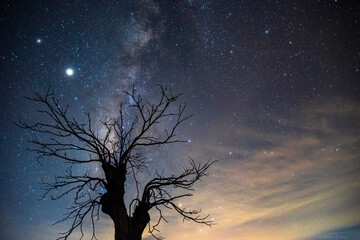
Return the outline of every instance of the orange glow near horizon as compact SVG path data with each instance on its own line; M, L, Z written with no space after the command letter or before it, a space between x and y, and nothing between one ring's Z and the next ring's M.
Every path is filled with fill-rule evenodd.
M202 139L194 139L189 151L195 159L205 159L209 156L220 161L210 171L209 175L198 185L193 197L181 200L178 204L184 207L201 208L204 215L209 213L216 223L212 228L187 221L183 223L182 218L174 212L166 210L164 214L169 223L161 222L159 235L172 240L184 240L188 239L207 240L216 240L220 239L233 240L301 240L316 236L324 232L344 227L353 226L360 222L360 215L353 213L360 212L359 203L360 181L354 167L359 156L359 151L357 147L360 137L352 133L351 129L344 130L329 126L322 116L326 111L338 116L357 114L352 103L342 100L319 106L311 106L306 111L306 115L296 113L285 122L290 127L302 128L301 133L313 126L318 128L317 134L311 134L311 129L308 134L299 136L295 133L290 132L286 135L280 135L269 132L259 132L249 129L234 129L232 133L224 132L221 127L214 128L214 134L223 139L227 136L232 136L231 142L244 138L256 140L272 139L272 147L250 151L229 147L225 141L219 146L213 142L207 142ZM113 239L113 224L107 217L101 219L97 232L99 239ZM152 239L146 229L143 236L145 240ZM157 214L155 210L151 215L154 222L157 220ZM225 161L221 160L225 158L232 158Z

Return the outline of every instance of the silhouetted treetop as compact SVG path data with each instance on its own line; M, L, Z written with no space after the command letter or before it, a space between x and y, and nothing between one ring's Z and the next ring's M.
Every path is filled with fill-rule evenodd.
M138 176L150 163L141 151L145 148L183 142L187 142L176 138L176 129L192 115L185 115L186 103L176 104L181 94L174 94L169 88L160 86L160 98L154 102L146 101L135 90L123 92L130 100L130 104L120 103L117 117L106 117L95 127L90 113L86 113L86 122L81 122L69 114L69 105L62 106L61 102L50 89L44 94L36 93L35 97L27 98L40 105L38 122L31 124L20 120L17 126L35 132L40 137L28 140L35 146L29 150L36 152L39 160L55 159L69 164L64 175L56 176L53 182L41 182L41 187L44 191L43 198L48 197L54 201L68 195L73 196L73 204L69 210L58 222L71 221L71 226L67 231L62 233L58 239L67 239L77 228L84 237L83 227L84 219L89 216L92 226L92 239L96 239L95 228L95 223L99 218L100 209L104 213L110 216L114 223L115 231L115 240L140 240L144 230L147 224L149 231L155 238L160 239L154 235L160 222L165 219L162 213L163 209L172 209L185 219L210 226L214 223L205 216L200 216L200 210L182 208L175 203L176 199L192 196L193 187L196 182L206 175L209 168L215 161L209 161L199 165L192 158L180 174L166 176L157 172L154 178L139 187ZM125 207L125 184L129 176L133 179L136 197ZM85 165L89 167L96 165L100 172L86 170L78 175L78 169L73 169L80 165ZM151 225L149 212L152 208L158 211L157 221ZM181 189L175 193L171 189Z

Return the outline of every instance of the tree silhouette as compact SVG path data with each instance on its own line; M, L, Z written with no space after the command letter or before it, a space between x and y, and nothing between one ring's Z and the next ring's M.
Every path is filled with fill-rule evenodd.
M207 217L199 214L201 210L189 210L176 205L174 201L180 198L192 196L193 185L203 177L207 175L207 170L215 161L209 161L202 165L196 163L191 158L189 165L178 175L167 176L156 172L155 177L140 188L138 178L138 174L143 171L149 163L141 150L145 148L183 142L175 137L175 132L179 126L190 117L184 115L186 104L175 105L181 94L174 95L170 89L160 86L160 99L154 103L144 100L135 90L123 92L130 98L131 105L120 104L118 118L105 118L98 123L106 130L101 133L95 131L90 114L86 113L86 123L79 123L74 117L70 117L68 111L69 106L61 107L59 101L50 89L44 94L36 93L35 97L29 99L42 106L38 111L43 118L34 124L29 124L20 120L18 126L36 133L39 137L29 141L36 146L30 149L38 154L38 160L45 159L56 159L70 164L63 176L56 176L53 182L41 182L41 187L44 191L44 196L56 200L68 195L73 196L74 201L69 210L59 222L71 222L70 228L56 239L68 239L75 229L79 229L81 233L81 239L84 235L83 230L84 220L89 216L92 226L92 239L96 239L95 230L95 223L99 218L100 209L104 213L110 216L114 223L115 231L115 240L140 240L145 227L149 225L149 232L157 239L161 238L154 235L160 222L165 219L162 211L167 208L174 210L185 219L210 226L214 224ZM124 199L125 193L125 184L129 176L133 177L134 187L132 191L136 191L136 196L127 207ZM77 166L87 165L90 169L94 164L103 171L98 175L88 170L79 174L73 169ZM156 220L151 226L149 211L155 208L158 212ZM175 193L171 192L173 188L187 190ZM164 132L159 131L159 125L163 128ZM166 125L162 123L169 121Z

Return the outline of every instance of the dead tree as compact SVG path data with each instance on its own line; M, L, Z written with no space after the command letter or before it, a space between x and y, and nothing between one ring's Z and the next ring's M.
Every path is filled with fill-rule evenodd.
M140 240L144 229L149 225L149 232L157 239L161 239L154 235L160 222L165 219L162 211L170 208L187 220L212 226L212 221L208 220L208 216L199 216L200 210L190 210L181 207L174 202L180 198L192 196L193 185L203 177L207 175L207 170L215 161L209 161L202 165L195 163L191 158L189 166L185 167L179 175L166 176L156 173L154 178L140 188L137 176L150 164L140 151L145 148L183 142L175 137L175 133L178 127L191 116L184 115L186 104L175 105L180 95L175 95L167 87L160 87L160 99L154 103L145 100L133 90L124 92L130 99L131 104L120 104L118 118L105 118L99 122L106 133L100 134L94 128L90 114L86 112L86 120L84 124L69 115L68 106L60 106L60 102L54 95L53 91L48 90L46 94L36 94L31 100L41 106L38 111L44 119L34 124L29 124L20 120L18 126L36 133L40 138L29 140L35 147L30 150L37 152L39 160L54 159L69 163L69 167L64 175L55 177L53 182L42 182L41 186L44 191L43 197L49 197L53 200L59 199L65 196L73 196L74 202L70 209L59 222L66 221L71 223L70 229L62 233L58 239L67 239L78 228L83 238L83 227L84 219L90 218L92 226L92 239L96 239L95 230L95 223L99 218L100 209L104 213L110 216L114 223L115 231L115 240ZM137 191L137 195L127 207L124 200L125 192L125 184L129 175L133 178L134 186L133 191ZM91 171L87 171L79 175L73 170L74 166L84 165L92 166L95 164L102 170L102 174L95 174ZM149 211L155 208L159 214L151 226ZM165 128L164 132L154 135L154 130L160 126ZM172 188L182 189L186 191L172 193ZM161 125L165 120L173 119L166 125Z

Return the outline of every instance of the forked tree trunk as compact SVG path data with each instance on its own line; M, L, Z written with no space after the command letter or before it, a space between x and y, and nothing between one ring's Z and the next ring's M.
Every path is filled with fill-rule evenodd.
M108 193L105 193L102 199L102 211L107 214L111 217L114 223L115 231L115 240L141 240L142 234L146 226L150 220L150 217L148 213L146 208L139 206L136 209L132 217L128 217L126 209L124 203L118 198L116 199Z
M150 217L148 213L148 210L145 206L139 205L136 207L132 217L129 217L124 202L124 187L125 179L124 174L118 174L117 170L112 167L108 167L105 172L110 183L108 187L108 191L101 197L102 212L110 216L114 222L115 232L115 240L141 240L142 234L146 226L150 220Z

